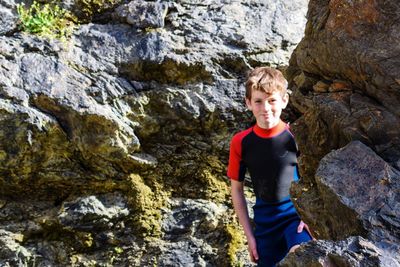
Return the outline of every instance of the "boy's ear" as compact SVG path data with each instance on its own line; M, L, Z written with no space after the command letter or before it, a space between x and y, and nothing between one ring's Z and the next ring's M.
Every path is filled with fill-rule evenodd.
M246 105L249 110L251 111L252 110L251 105L251 100L247 98L245 98Z
M282 99L283 99L283 103L284 103L283 109L286 108L287 104L288 106L289 101L289 97L288 93L285 93L285 94Z

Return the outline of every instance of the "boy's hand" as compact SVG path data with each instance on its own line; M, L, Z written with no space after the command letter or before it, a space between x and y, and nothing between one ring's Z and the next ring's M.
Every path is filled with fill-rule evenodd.
M248 249L251 261L254 263L256 263L258 261L259 257L258 255L256 242L254 237L247 239L248 243Z
M299 233L300 233L304 230L302 229L306 229L308 233L309 233L313 240L315 240L315 239L312 235L310 230L307 224L306 224L302 221L301 220L298 226L297 231Z

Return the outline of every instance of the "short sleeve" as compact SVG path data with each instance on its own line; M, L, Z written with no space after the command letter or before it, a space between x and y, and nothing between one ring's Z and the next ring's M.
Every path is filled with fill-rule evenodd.
M241 136L237 134L232 139L230 146L229 161L228 165L227 176L231 179L239 181L243 181L244 179L245 168L244 164L242 160L242 146L241 142L242 140Z

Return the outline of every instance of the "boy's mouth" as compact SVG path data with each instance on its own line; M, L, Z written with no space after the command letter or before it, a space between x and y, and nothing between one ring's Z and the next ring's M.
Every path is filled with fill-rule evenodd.
M272 114L266 113L264 113L260 115L263 115L261 116L268 118L272 117Z

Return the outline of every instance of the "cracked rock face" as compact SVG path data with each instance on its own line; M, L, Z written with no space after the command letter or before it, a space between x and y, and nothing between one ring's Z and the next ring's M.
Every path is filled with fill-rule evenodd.
M16 259L24 263L34 259L36 265L51 266L90 266L94 265L135 266L188 266L249 265L241 233L236 234L237 225L232 215L225 172L229 141L234 132L247 126L250 121L243 104L243 82L246 72L253 66L266 65L284 68L292 51L303 35L307 0L296 0L288 4L284 1L126 1L63 1L62 5L82 20L69 41L62 42L40 38L19 32L17 24L16 2L0 0L0 77L0 228L24 238L10 240L27 251ZM6 252L1 259L11 263L15 254Z
M11 33L17 30L17 27L18 19L16 15L16 3L12 0L3 0L1 1L0 2L0 35L3 35Z
M367 239L393 260L387 266L399 266L399 250L398 246L399 230L399 197L398 185L400 150L400 124L399 111L396 107L400 104L400 88L397 81L398 71L397 46L393 45L399 37L397 13L399 6L395 0L382 2L370 1L359 2L325 1L309 1L308 20L304 37L292 55L287 73L293 92L291 100L295 111L301 116L291 127L296 137L301 152L300 163L301 183L292 187L292 193L296 206L317 237L336 240L343 240L353 235L358 235ZM386 266L371 260L366 266ZM359 265L341 262L345 266L357 266ZM345 259L344 255L338 258Z

